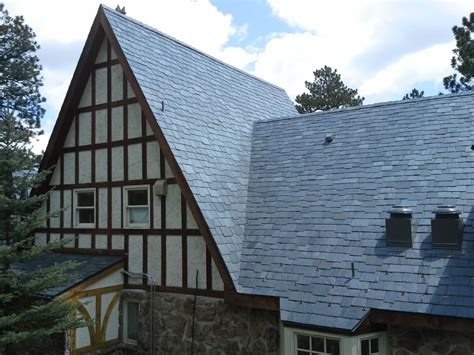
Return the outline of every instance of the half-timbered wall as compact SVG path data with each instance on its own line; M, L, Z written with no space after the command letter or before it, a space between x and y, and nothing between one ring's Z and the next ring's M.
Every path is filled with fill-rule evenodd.
M51 191L49 200L44 208L48 211L62 210L60 216L50 219L45 227L38 230L35 236L36 243L40 244L67 237L64 252L91 252L109 254L128 254L125 267L128 271L149 274L154 278L158 290L189 293L196 292L207 295L222 296L223 283L215 264L186 202L134 94L110 45L104 40L75 114L70 119L70 126L62 147L56 147L61 153L50 179ZM142 228L127 228L124 213L124 190L131 186L146 186L149 190L150 213L149 226ZM92 226L78 226L76 214L76 193L82 189L94 191L95 198L94 205L95 220ZM129 288L144 288L149 286L147 279L134 279L125 277L125 286ZM167 183L167 195L156 196L153 187L156 181L165 179ZM197 270L199 279L196 285Z

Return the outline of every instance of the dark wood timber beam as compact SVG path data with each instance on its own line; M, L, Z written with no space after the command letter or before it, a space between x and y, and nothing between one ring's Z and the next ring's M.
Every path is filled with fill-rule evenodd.
M372 323L408 327L415 327L451 331L474 332L474 319L466 318L443 316L424 314L417 313L401 312L381 310L372 310L370 314L369 318Z
M230 304L244 307L262 309L272 311L279 311L280 307L279 298L277 297L246 294L239 293L227 291L224 295L224 302Z

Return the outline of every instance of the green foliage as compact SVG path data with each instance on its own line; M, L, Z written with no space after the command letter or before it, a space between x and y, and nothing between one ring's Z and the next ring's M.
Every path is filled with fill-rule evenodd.
M471 90L473 89L474 67L474 41L471 37L471 35L474 31L474 13L470 13L469 19L463 16L462 23L462 27L455 26L451 29L456 40L456 47L453 51L454 55L451 60L451 65L454 70L458 72L444 78L443 83L446 89L453 93ZM460 75L458 79L458 74Z
M77 326L79 322L74 316L76 307L61 298L49 300L41 296L47 290L65 283L71 276L71 271L78 265L68 264L58 264L32 272L22 272L18 266L39 256L50 253L62 243L50 243L44 246L34 246L32 232L54 214L47 214L39 208L47 199L49 195L40 195L30 196L31 188L36 187L45 179L47 172L38 173L37 169L40 157L31 150L32 142L41 132L37 129L44 111L40 104L44 101L38 90L42 84L39 61L35 53L38 47L34 39L35 35L20 17L11 18L0 3L0 87L2 88L0 100L0 352L13 353L12 347L24 346L33 341L39 342L49 335Z
M323 111L337 108L341 108L353 106L358 106L363 104L364 98L358 95L358 90L349 88L342 82L340 74L336 71L327 66L313 72L314 76L314 82L305 81L305 85L309 92L297 96L295 100L297 104L295 106L299 113L309 113L317 111Z
M406 100L420 98L424 97L424 91L419 91L415 88L413 88L411 92L412 93L408 93L403 96L402 100Z

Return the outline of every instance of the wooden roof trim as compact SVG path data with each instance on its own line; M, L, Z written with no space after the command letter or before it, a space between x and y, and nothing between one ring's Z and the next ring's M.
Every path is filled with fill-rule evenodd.
M40 170L45 170L51 167L57 160L60 150L58 147L62 147L73 119L73 114L79 103L84 89L88 80L88 75L83 75L91 72L104 37L104 33L99 20L100 7L98 12L91 27L89 34L74 73L54 127L46 150L40 165ZM48 190L49 178L42 183L41 187L31 193L42 192Z
M215 241L193 194L187 182L181 169L178 164L166 139L145 97L131 68L128 63L122 50L101 6L98 14L100 23L104 29L105 35L111 44L123 69L124 74L131 86L149 124L172 171L201 232L208 248L215 262L224 284L224 289L235 292L235 286L225 263Z
M406 326L441 330L445 331L474 332L474 319L470 318L466 318L434 315L428 314L393 311L383 310L377 310L375 309L370 312L369 318L371 323L378 324L383 324L406 327Z

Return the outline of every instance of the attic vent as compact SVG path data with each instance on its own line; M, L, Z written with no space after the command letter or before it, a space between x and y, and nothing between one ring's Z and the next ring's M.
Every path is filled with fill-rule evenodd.
M433 248L454 249L460 249L462 241L463 231L463 221L460 216L461 212L455 206L449 205L439 206L434 212L436 217L431 220L432 240L432 244Z
M389 212L390 214L390 218L386 219L386 246L412 246L412 227L411 229L412 209L400 205L393 206Z

